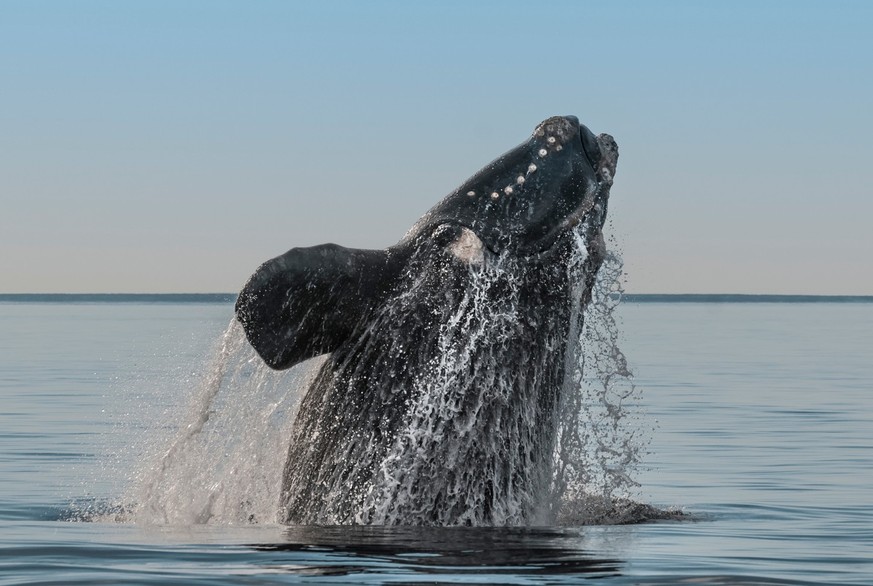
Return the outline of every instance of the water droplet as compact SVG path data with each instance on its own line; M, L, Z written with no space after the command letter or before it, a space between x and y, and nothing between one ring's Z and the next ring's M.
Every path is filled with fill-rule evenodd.
M511 186L507 186L503 190L505 194L509 195L513 193L513 189Z
M547 139L547 142L550 144L554 144L556 141L555 137L551 136L550 135Z
M471 191L473 190L467 192L468 197L469 196L472 197L476 195L475 191Z
M490 195L490 196L492 199L496 199L499 197L499 193L497 192L492 192Z
M541 157L545 157L547 153L547 150L545 149L540 149L538 152L539 156Z
M534 164L530 164L528 168L528 173L531 173L537 170L537 166Z
M525 181L525 180L524 176L520 175L519 175L516 180L516 183L520 185L524 183Z

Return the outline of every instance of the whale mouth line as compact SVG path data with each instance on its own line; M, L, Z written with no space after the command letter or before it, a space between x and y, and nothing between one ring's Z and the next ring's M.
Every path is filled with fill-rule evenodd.
M596 137L586 126L579 124L579 136L583 152L591 166L595 169L602 163L603 155L600 145L599 137Z

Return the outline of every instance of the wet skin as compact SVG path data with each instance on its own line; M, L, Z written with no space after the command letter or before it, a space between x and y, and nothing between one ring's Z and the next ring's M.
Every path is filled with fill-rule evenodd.
M573 116L549 118L537 126L529 139L484 167L425 214L396 245L384 250L355 250L331 244L292 250L261 265L240 293L235 310L251 344L268 365L281 370L318 355L330 353L304 397L292 433L284 475L282 516L289 523L524 524L540 519L536 495L548 484L557 409L564 380L564 355L574 303L586 305L603 255L602 228L618 150L610 135L595 136ZM447 354L472 353L470 367L457 375L457 388L471 394L458 400L478 416L478 421L432 421L434 428L479 430L453 440L452 451L464 454L463 467L449 466L444 446L428 444L408 447L429 462L418 473L422 478L400 478L413 489L402 496L373 497L384 488L385 459L398 450L399 436L435 367ZM470 340L460 335L447 346L440 334L459 317L476 322L467 308L484 266L504 267L477 302L497 306L511 298L520 318L497 342L487 339L470 348ZM499 378L508 398L479 407L478 391ZM580 238L588 254L575 274L567 267ZM510 422L512 431L496 445L490 431ZM492 479L476 478L477 470L500 470ZM572 297L573 287L581 287L581 296Z

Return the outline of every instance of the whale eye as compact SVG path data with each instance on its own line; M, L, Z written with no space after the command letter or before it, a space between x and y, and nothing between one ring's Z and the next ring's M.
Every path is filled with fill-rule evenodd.
M592 166L596 168L602 156L597 140L593 133L584 125L580 125L580 136L584 152Z

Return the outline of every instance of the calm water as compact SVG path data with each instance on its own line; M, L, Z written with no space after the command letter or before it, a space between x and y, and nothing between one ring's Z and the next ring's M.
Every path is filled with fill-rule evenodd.
M647 503L680 507L695 520L627 526L515 529L288 528L274 525L168 525L67 521L78 507L122 496L146 453L171 435L178 413L188 409L212 347L232 317L232 306L224 299L199 304L187 300L73 303L62 298L30 303L0 302L0 584L147 583L259 584L304 582L341 583L450 583L562 584L596 579L608 584L775 584L792 583L873 584L873 303L732 302L626 303L620 308L625 348L641 386L648 414L656 423L638 497Z

